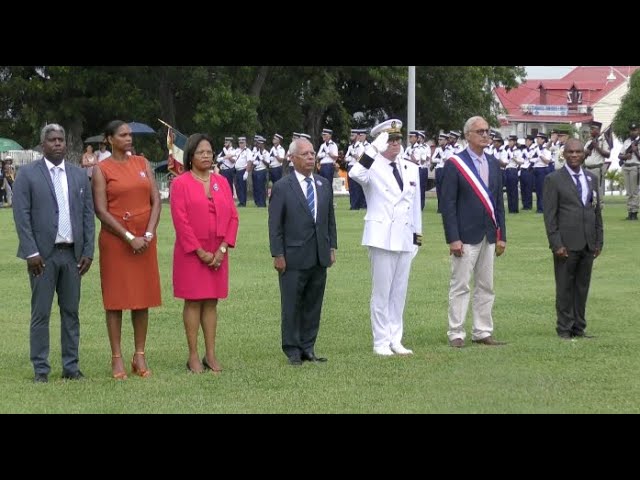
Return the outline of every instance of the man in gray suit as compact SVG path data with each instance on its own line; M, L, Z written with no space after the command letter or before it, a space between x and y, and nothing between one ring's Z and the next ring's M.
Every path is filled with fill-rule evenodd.
M14 200L13 213L19 241L18 256L26 260L31 289L30 356L34 367L36 383L46 383L50 372L49 355L49 323L54 292L58 293L61 321L62 378L76 380L84 377L78 366L79 326L79 309L81 276L89 270L93 259L95 228L94 209L90 184L86 173L78 167L65 162L66 144L64 128L56 124L48 124L40 131L44 158L20 168L14 186Z
M274 259L274 268L278 271L281 297L281 316L282 348L291 365L298 366L304 361L317 362L327 362L326 358L316 357L314 348L318 332L327 275L326 269L335 263L335 251L337 247L337 232L334 212L332 184L320 175L312 175L315 167L315 154L312 144L303 137L291 143L290 152L295 170L274 184L269 205L269 231L271 255Z
M545 225L550 247L554 255L554 264L556 287L557 334L561 339L570 340L574 337L591 338L586 332L586 303L590 284L593 261L600 255L603 245L603 227L598 182L596 176L581 167L585 158L584 145L577 139L569 139L564 148L565 165L545 178L543 192L543 209Z

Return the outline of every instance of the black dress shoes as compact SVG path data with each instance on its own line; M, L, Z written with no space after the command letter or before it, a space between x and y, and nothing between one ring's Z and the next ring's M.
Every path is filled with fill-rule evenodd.
M35 374L34 381L34 383L48 383L48 375L46 374L41 373L39 374Z
M84 378L84 377L83 373L79 370L73 373L63 372L62 377L62 379L69 380L80 380Z
M302 361L307 361L312 362L323 363L328 361L328 359L324 357L317 357L313 352L311 353L306 353L302 354Z
M294 366L301 366L302 364L302 359L298 356L291 356L293 357L289 357L288 360L289 365Z
M582 332L580 333L572 333L571 336L575 338L593 339L596 336L585 334L587 333Z

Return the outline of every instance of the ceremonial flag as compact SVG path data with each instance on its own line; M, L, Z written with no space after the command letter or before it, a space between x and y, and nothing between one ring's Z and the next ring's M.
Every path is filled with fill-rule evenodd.
M169 154L167 167L169 171L176 175L180 175L184 170L184 164L183 160L184 150L187 141L187 137L172 127L168 127L167 144Z

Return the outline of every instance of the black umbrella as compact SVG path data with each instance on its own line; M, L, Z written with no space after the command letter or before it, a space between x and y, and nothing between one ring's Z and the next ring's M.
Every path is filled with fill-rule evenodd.
M84 140L85 145L86 144L93 143L100 143L104 141L104 136L102 135L98 135L90 137Z

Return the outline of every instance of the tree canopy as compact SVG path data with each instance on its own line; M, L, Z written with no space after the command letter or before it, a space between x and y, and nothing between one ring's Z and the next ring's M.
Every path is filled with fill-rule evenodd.
M224 136L262 134L268 136L276 132L288 137L292 131L306 132L316 139L323 128L333 128L336 140L346 139L351 128L371 127L379 121L393 116L406 120L408 70L407 66L0 66L0 104L6 106L0 114L0 136L12 138L24 145L33 146L39 143L39 131L44 124L52 122L62 124L67 131L70 158L77 160L83 147L82 139L101 133L109 120L140 121L157 129L158 135L150 157L161 158L166 131L157 119L162 119L185 134L205 132L211 135L219 148ZM440 130L459 129L467 118L473 115L483 115L497 126L497 112L492 93L494 86L514 87L525 77L524 66L416 66L416 127L426 130L430 138Z

